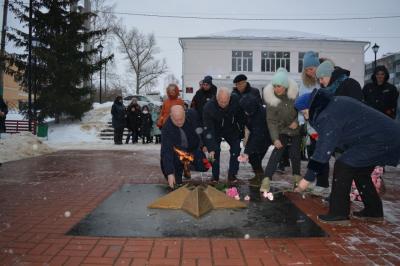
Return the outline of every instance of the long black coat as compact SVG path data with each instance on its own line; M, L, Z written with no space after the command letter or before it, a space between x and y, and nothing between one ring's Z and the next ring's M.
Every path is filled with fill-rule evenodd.
M264 153L272 143L270 135L268 129L266 119L267 113L265 107L258 103L258 99L250 95L244 95L239 103L246 115L246 126L250 132L244 151L244 153L248 154L257 153Z
M141 117L141 132L142 136L146 136L150 135L153 124L151 113L148 113L146 114L142 112Z
M355 80L350 77L350 71L339 67L335 67L335 69L331 76L330 81L326 89L327 89L336 96L346 96L351 97L360 101L363 101L364 97L360 84Z
M400 158L400 124L374 109L350 97L337 96L335 97L323 90L317 90L313 99L309 112L311 126L318 132L319 136L314 154L312 155L308 166L309 170L317 172L321 170L321 164L328 162L336 147L340 149L344 152L336 159L353 167L363 167L381 165L397 165ZM308 171L306 178L310 175Z
M0 133L5 133L6 129L5 120L6 120L6 116L8 112L8 108L2 97L0 97L0 111L4 113L5 114L4 116L0 116Z
M112 106L111 110L112 118L112 126L115 128L125 128L126 124L126 113L124 105L120 102L116 100L115 100L113 105Z
M399 93L396 87L391 84L387 82L389 78L389 74L387 69L383 66L378 66L375 70L371 78L373 82L365 85L363 89L364 98L366 104L379 111L387 115L392 118L396 118L397 104ZM376 79L376 73L382 70L385 74L385 81L382 85L378 85Z
M229 105L224 109L219 106L215 97L204 106L203 114L204 138L203 136L204 143L209 151L216 151L220 148L218 144L221 140L221 138L240 138L242 135L242 129L244 126L245 121L243 120L242 111L239 105L238 98L235 94L231 94Z
M179 128L175 125L173 123L170 117L168 118L161 131L161 137L162 141L161 146L161 155L160 153L162 167L164 175L168 176L167 175L175 173L174 164L174 146L182 150L192 153L199 149L200 143L201 143L199 135L196 133L196 129L198 132L199 122L197 114L195 110L188 110L186 113L186 117L185 122L181 129L185 132L188 143L188 147L186 148L182 147L181 136Z

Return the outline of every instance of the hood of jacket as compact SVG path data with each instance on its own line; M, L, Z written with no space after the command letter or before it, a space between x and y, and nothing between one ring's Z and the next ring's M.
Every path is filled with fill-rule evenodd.
M332 85L334 82L340 78L343 78L343 76L349 77L350 75L350 71L337 66L336 66L331 76L330 83L329 81L328 87Z
M274 92L272 83L271 83L265 87L263 91L263 95L265 103L267 103L267 104L275 107L278 106L281 101L278 96L276 96ZM289 87L287 90L286 94L289 99L294 100L297 98L299 91L298 85L297 84L293 79L289 78Z
M377 85L376 75L379 71L383 71L385 75L385 80L384 84L385 83L388 81L389 77L389 73L386 67L382 65L375 67L374 73L371 75L371 79L375 85L376 83Z

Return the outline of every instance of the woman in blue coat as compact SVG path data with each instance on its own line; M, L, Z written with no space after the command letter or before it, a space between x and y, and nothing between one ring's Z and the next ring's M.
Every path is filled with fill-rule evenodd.
M299 192L306 189L309 183L313 181L322 168L324 164L328 162L334 150L339 148L342 152L335 162L332 186L332 193L330 199L329 211L327 215L319 215L318 217L322 222L344 224L349 223L350 203L349 195L353 179L360 193L365 208L358 212L353 212L353 217L368 220L383 220L382 202L371 180L371 173L376 165L398 165L400 158L400 124L392 120L387 116L355 99L345 96L333 96L330 92L323 90L315 90L311 93L305 94L296 100L295 107L302 113L319 135L319 139L316 145L316 149L309 162L307 172L295 190Z

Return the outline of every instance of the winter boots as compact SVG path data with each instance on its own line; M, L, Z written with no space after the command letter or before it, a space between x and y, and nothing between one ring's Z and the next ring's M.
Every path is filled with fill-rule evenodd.
M265 177L262 181L260 189L260 192L269 192L270 188L270 179L269 177Z

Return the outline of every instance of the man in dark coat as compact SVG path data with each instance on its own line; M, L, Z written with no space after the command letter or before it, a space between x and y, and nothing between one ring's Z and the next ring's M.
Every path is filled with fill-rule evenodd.
M123 100L121 96L117 96L115 99L111 109L112 119L112 126L114 129L114 144L120 145L122 142L124 128L126 127L126 113L125 108L123 104Z
M170 116L162 128L161 156L161 169L165 177L166 177L171 188L182 183L182 176L184 168L184 164L177 153L174 148L176 148L180 150L191 154L194 158L192 164L197 171L206 171L202 161L205 157L200 148L201 141L198 133L201 128L198 122L198 118L197 113L193 110L189 109L186 113L181 105L175 105L171 107Z
M266 108L258 102L257 98L250 94L244 96L240 99L239 103L241 107L244 111L246 115L246 126L250 133L247 140L244 151L245 156L248 157L250 163L255 174L255 177L249 180L250 185L259 187L264 176L264 173L262 165L262 161L269 147L272 143L269 132L267 127L266 118Z
M316 75L324 89L329 91L335 96L348 96L358 100L362 102L364 97L362 92L361 85L355 80L350 77L350 71L333 65L331 61L327 60L320 64L317 69Z
M389 77L389 73L385 66L377 66L374 71L371 77L372 83L369 83L364 86L363 91L365 103L375 109L387 115L393 119L397 118L396 117L397 105L399 94L396 87L389 83L388 82Z
M238 100L237 95L231 95L229 90L226 88L219 88L216 97L211 100L205 105L203 110L204 142L211 158L213 160L212 169L213 181L218 182L220 170L220 146L222 138L230 145L230 157L228 175L228 181L232 183L237 182L236 174L237 174L239 167L239 163L237 159L240 154L240 145L243 125L245 121L241 120L241 111Z
M262 104L262 100L261 98L260 91L256 88L251 87L250 83L248 82L247 81L247 77L243 74L239 74L234 78L233 83L235 84L235 88L233 89L232 94L236 94L240 101L240 98L246 95L252 95L257 101L257 103Z
M336 147L344 152L337 158L335 163L329 209L329 214L317 216L323 222L345 224L349 223L350 201L349 195L353 179L360 193L365 207L361 212L353 212L353 217L371 220L383 220L383 214L382 203L372 182L370 175L376 165L397 165L400 158L400 125L385 115L358 101L349 97L334 96L329 92L322 90L315 90L311 93L305 94L296 100L296 108L303 113L305 119L309 119L310 123L319 134L319 138L316 144L316 149L309 162L307 172L296 190L301 191L305 190L309 184L323 168L324 164L328 162Z
M1 133L5 133L6 131L6 126L5 124L6 116L8 112L8 107L3 98L4 97L0 95L0 139L1 137Z
M212 77L210 76L205 76L201 83L201 87L196 93L192 100L191 104L191 108L195 109L197 112L201 123L202 119L202 115L204 106L208 101L214 97L215 97L217 91L217 87L212 83Z

